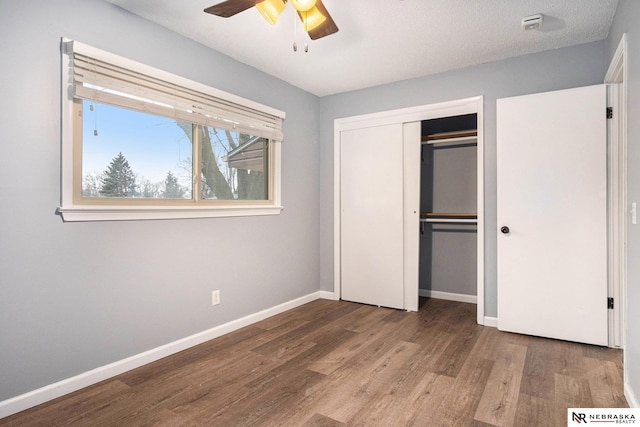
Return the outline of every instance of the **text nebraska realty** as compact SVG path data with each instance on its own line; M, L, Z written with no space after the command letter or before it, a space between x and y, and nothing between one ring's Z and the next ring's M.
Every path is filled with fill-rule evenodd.
M578 413L573 412L573 421L578 423L599 422L606 422L620 424L636 424L636 419L633 414L592 414Z

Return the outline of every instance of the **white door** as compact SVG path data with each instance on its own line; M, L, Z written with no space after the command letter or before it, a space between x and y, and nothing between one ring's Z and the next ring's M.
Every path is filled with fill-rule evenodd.
M607 301L606 134L606 86L602 85L497 100L497 237L498 329L506 331L607 346Z
M340 138L341 267L341 297L345 300L400 309L404 308L403 257L403 130L402 123L368 128L341 131Z

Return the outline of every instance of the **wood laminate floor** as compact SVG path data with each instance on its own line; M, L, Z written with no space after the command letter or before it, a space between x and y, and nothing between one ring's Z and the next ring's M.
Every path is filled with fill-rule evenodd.
M0 426L327 426L566 426L567 407L628 407L623 394L622 351L618 350L501 332L496 329L476 325L475 305L426 298L417 314L339 301L318 300L66 396L1 420Z

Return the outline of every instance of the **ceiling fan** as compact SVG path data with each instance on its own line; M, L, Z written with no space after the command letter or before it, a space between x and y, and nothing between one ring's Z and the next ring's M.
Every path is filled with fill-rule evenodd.
M321 0L288 0L295 9L303 24L303 27L313 41L337 32L338 28L325 7ZM267 21L274 24L287 3L287 0L227 0L204 9L204 12L222 17L227 18L255 6Z

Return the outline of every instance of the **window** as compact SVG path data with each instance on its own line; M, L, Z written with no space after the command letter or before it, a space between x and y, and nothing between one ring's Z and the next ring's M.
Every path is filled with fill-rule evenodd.
M280 212L280 146L284 113L262 105L73 41L63 40L63 86L62 201L58 210L65 221L183 218L276 214Z

